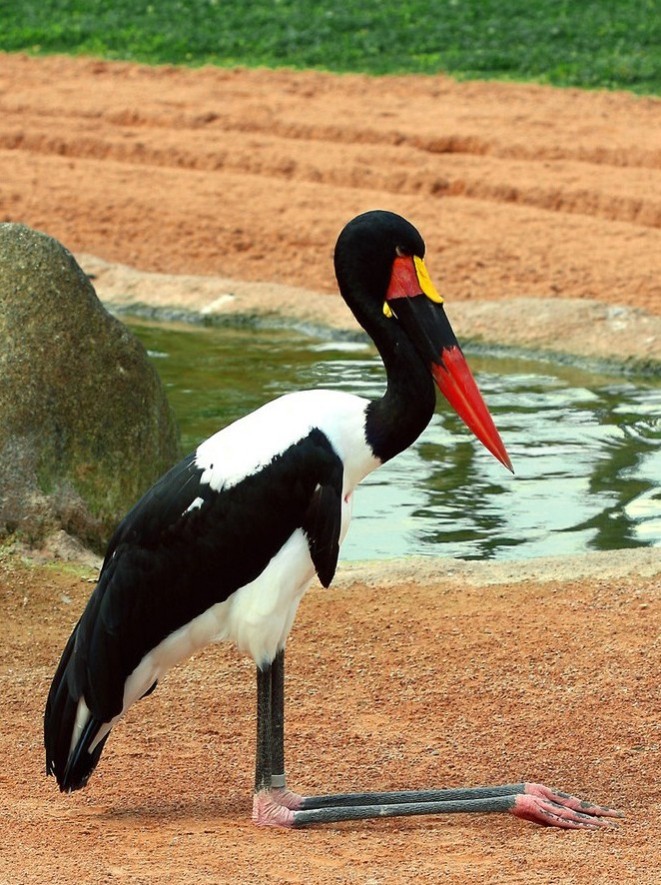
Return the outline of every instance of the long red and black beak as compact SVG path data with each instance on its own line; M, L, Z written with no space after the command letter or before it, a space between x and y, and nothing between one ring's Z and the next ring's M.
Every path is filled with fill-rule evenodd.
M463 421L488 450L509 470L513 472L511 461L444 311L443 300L432 283L423 261L418 256L398 255L395 259L384 306L385 315L396 317L423 359L427 362L438 388Z

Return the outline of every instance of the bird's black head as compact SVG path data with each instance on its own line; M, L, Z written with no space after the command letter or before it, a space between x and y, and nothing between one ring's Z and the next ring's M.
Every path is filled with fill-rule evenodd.
M344 227L337 241L335 252L335 270L341 292L355 310L354 295L364 302L367 298L381 311L390 279L394 261L397 255L404 254L423 258L425 250L424 241L414 226L401 216L388 211L374 210L357 216Z
M510 470L510 460L445 314L442 297L436 289L424 264L424 241L414 226L398 215L385 211L371 211L355 218L340 232L335 251L335 270L341 293L358 321L373 339L384 361L389 382L388 393L370 412L373 449L384 460L410 443L428 422L434 407L433 378L439 389L464 421L491 452ZM407 404L414 398L422 404L412 410ZM393 425L407 420L409 424L394 431Z

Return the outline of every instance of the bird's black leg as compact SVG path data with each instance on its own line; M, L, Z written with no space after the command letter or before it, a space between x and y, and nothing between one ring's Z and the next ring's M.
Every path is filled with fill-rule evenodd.
M273 761L272 752L273 737L272 704L273 695L272 686L272 665L257 668L257 725L255 775L255 787L252 818L258 825L291 826L290 822L283 819L280 813L280 806L272 799L272 777Z
M273 788L285 788L284 747L284 651L280 651L270 666L257 669L257 727L255 791Z
M264 826L294 826L292 809L299 806L303 798L286 789L284 750L284 650L280 650L271 665L257 671L257 738L253 819L258 824Z
M534 783L524 783L453 789L350 793L309 796L301 796L286 789L284 757L284 651L280 651L271 665L257 671L257 743L255 789L252 820L263 826L298 827L316 823L326 823L382 817L481 812L507 812L539 824L571 829L596 829L610 825L609 818L622 816L612 809L581 800L568 794Z
M288 789L287 790L285 770L285 745L284 734L285 730L284 695L284 669L285 653L283 648L276 656L271 667L271 776L272 798L280 805L290 809L298 808L304 798Z
M607 818L622 817L620 813L608 807L597 805L533 782L503 785L453 789L366 793L338 794L303 798L294 814L292 825L296 827L310 824L382 817L456 813L495 812L507 812L539 824L570 829L595 829L612 825Z
M271 783L272 760L271 751L272 740L271 721L272 701L271 678L271 670L270 666L263 669L257 668L257 730L255 776L255 794L266 789L270 789Z
M284 648L277 653L270 669L271 673L271 786L276 789L285 787L284 727Z

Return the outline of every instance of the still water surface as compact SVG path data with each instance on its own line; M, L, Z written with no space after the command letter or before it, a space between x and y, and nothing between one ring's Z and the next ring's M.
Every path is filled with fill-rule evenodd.
M598 375L583 370L546 363L470 355L469 361L509 452L516 474L512 477L475 439L440 397L436 415L416 445L368 477L356 491L353 522L342 550L343 559L382 559L413 554L450 556L466 559L514 559L661 544L661 381ZM184 450L189 451L213 432L270 399L293 390L315 387L337 388L368 397L380 397L384 383L383 369L375 350L368 344L326 341L289 329L181 326L130 321L133 328L148 349L165 384L181 428Z

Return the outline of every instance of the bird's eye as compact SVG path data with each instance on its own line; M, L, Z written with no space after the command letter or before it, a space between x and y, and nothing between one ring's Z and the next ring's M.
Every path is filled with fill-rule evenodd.
M409 253L401 247L397 245L395 250L398 257L406 257Z

